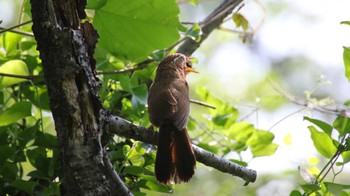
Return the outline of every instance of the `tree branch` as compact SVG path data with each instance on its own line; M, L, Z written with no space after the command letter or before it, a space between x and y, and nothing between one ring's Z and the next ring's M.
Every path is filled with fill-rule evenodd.
M177 51L177 52L182 53L188 56L189 56L199 48L201 44L209 35L212 31L220 26L228 15L232 13L232 11L244 0L224 0L213 12L202 21L199 24L202 30L202 33L201 38L199 42L197 42L190 38L185 38L184 42L180 46Z
M136 125L122 118L114 116L110 116L104 124L106 125L104 130L105 130L110 134L115 134L124 137L133 139L147 143L155 145L157 144L158 136L158 132L155 132L152 127L148 128ZM230 174L241 178L248 183L251 182L255 182L257 174L255 170L249 169L218 156L201 148L197 146L192 144L197 160L207 166L212 167L222 172Z

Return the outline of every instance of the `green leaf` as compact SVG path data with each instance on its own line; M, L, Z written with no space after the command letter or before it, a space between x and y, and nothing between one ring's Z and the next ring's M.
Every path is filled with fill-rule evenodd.
M248 28L249 23L247 19L241 14L240 13L236 13L232 15L232 18L237 28L238 27L242 27L242 28L245 32Z
M332 141L332 138L328 135L326 133L317 131L315 127L314 126L310 126L308 127L311 133L311 137L313 141L315 147L318 152L322 155L327 158L331 158L333 155L337 150L336 145L335 147Z
M339 136L343 136L348 133L350 133L350 119L348 117L338 116L334 122L333 123L334 128L339 131Z
M350 21L343 21L339 24L343 24L350 25Z
M37 184L36 182L20 180L16 180L11 183L11 186L24 191L30 194L32 194L34 189Z
M289 196L302 196L301 192L297 190L293 190L290 194Z
M324 182L325 186L326 186L327 190L335 195L340 195L340 194L343 190L344 189L350 189L350 185L346 185L334 183L328 182Z
M269 156L273 154L274 154L278 147L278 145L273 143L272 142L274 138L274 136L271 132L260 130L256 130L252 136L248 139L247 144L247 145L251 146L251 150L253 154L254 157L265 156Z
M160 192L169 193L172 191L171 186L166 186L158 183L155 178L154 176L142 175L142 179L138 182L138 187L139 187L151 190Z
M4 73L18 75L23 75L27 76L29 73L27 66L24 61L18 60L11 60L9 61L8 61L1 66L0 67L0 73ZM6 87L28 80L26 79L10 77L0 76L0 88Z
M133 175L137 176L143 173L143 167L137 166L126 166L123 170L124 173Z
M180 38L178 30L181 26L178 16L179 10L175 0L135 0L131 1L127 0L120 0L116 1L107 1L106 5L95 11L94 24L100 35L98 45L117 57L138 60L144 60L152 51L165 48L176 42Z
M314 124L323 130L327 135L331 136L333 128L333 127L327 123L317 119L313 119L308 117L304 117L304 120L306 120Z
M345 75L349 81L350 79L350 48L348 47L342 47L344 48L343 55L343 60L345 68Z
M248 165L248 163L246 162L234 159L229 159L230 161L245 167L249 166Z
M346 163L350 162L350 151L346 151L341 154L343 160L342 165L346 164Z
M191 28L187 30L185 34L186 34L186 36L191 38L192 39L197 42L199 42L201 38L202 32L201 28L198 23L195 23Z
M304 184L299 186L301 186L301 187L305 192L305 193L309 194L313 192L315 192L321 189L321 187L317 185L311 184Z
M15 33L10 32L6 32L4 36L4 45L6 52L6 56L12 56L17 54L17 46L20 40L22 39L23 35L22 35Z
M207 143L199 143L197 146L202 148L206 150L215 154L217 154L218 150L218 148L214 146L210 145Z
M107 2L107 0L89 0L87 3L87 4L86 8L89 9L98 9L104 6Z
M6 126L15 122L25 117L30 116L31 116L31 110L32 104L29 102L17 102L10 107L5 110L1 115L0 113L0 126Z
M52 149L58 146L57 144L57 140L56 136L46 133L41 132L37 132L36 141L35 139L34 145L47 148Z
M136 109L137 108L139 104L144 105L148 104L147 103L148 89L146 85L147 84L142 84L132 88L133 97L132 98L132 104L134 109Z
M3 145L1 146L0 147L0 168L2 168L4 163L5 163L7 159L14 156L15 154L15 148L13 147L8 146L10 145Z

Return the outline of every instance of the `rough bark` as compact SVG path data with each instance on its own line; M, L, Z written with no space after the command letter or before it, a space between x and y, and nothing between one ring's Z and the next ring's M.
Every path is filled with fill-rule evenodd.
M33 23L33 31L38 44L38 48L43 66L45 80L49 91L50 103L59 142L64 176L61 192L62 195L128 195L130 193L124 184L117 187L118 176L111 172L108 159L104 156L104 152L101 143L102 130L100 124L100 114L102 114L103 109L97 95L98 83L94 77L87 46L82 31L79 27L79 16L83 16L81 12L81 1L67 0L53 1L55 0L31 0Z

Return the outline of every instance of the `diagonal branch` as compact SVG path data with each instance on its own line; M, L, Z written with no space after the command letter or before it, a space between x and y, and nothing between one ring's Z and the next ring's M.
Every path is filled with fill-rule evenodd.
M249 169L218 156L199 147L192 144L198 162L200 162L207 166L212 167L222 172L231 174L231 175L239 177L246 181L246 184L250 182L255 182L257 174L255 170ZM157 144L158 136L158 132L155 132L152 127L148 128L136 125L122 118L114 116L110 116L105 123L105 130L110 134L115 134L124 137L129 138L148 143L155 145Z
M224 20L243 0L224 0L215 10L202 21L199 24L202 30L202 33L200 41L198 42L190 38L185 38L185 39L178 49L177 52L182 53L188 56L189 56L193 53L199 48L201 44L209 35L213 30L220 27Z

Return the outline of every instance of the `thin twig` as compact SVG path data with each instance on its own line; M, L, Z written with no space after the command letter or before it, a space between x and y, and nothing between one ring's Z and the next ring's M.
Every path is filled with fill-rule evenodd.
M216 109L216 107L207 103L196 100L192 100L191 98L190 102L195 104L207 107L212 109Z
M28 32L17 30L6 30L10 32L19 34L27 36L34 37L34 34L32 32ZM0 27L0 30L4 30L6 28Z
M126 73L129 72L133 72L139 70L144 69L149 63L157 61L154 59L148 59L144 61L135 65L135 67L131 68L124 69L120 70L110 71L104 71L98 72L95 74L99 75L103 75L116 74Z
M4 73L0 73L0 76L8 77L17 78L32 80L36 78L43 77L42 75L20 75L12 74Z
M32 22L32 20L31 20L24 22L20 24L18 24L8 28L6 28L0 31L0 34L5 32L10 31L16 28L23 26Z

